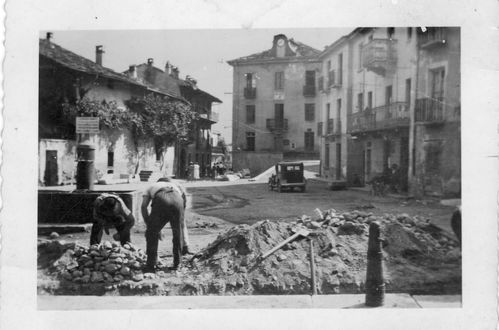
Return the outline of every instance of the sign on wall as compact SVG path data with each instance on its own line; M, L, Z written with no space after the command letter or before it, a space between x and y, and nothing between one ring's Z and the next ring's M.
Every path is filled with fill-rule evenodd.
M82 134L99 133L99 118L97 117L76 117L76 133L78 134Z

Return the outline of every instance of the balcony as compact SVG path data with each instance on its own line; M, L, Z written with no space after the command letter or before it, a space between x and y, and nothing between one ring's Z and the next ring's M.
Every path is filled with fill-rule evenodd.
M306 97L315 97L316 95L316 86L314 85L304 85L303 88L303 95Z
M212 112L208 114L204 113L199 115L202 119L208 120L214 123L217 123L219 119L219 114L215 112Z
M255 99L256 97L256 88L254 87L245 87L244 90L244 97L247 99Z
M395 45L396 41L387 39L373 39L367 44L362 48L362 64L367 70L375 72L377 74L384 76L390 69L395 67L396 61L397 60L396 55Z
M288 129L288 119L277 120L273 118L271 119L267 119L266 122L266 128L270 130L272 132L286 132Z
M391 104L357 112L349 116L348 128L348 132L352 134L363 132L398 128L403 127L408 127L410 123L410 116L406 102L393 102Z
M430 27L424 32L420 31L418 34L418 39L419 45L421 49L429 50L435 48L445 45L447 37L447 32L446 28L438 27Z
M436 123L442 123L445 119L445 100L442 98L423 98L416 100L415 111L415 121L421 123L429 123L427 124Z

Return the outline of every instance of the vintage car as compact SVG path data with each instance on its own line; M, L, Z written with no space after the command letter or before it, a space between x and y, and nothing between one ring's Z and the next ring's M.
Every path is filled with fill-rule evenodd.
M299 188L303 193L306 188L306 180L304 176L304 166L302 162L280 162L275 165L275 173L269 179L268 185L270 190L277 189L280 193L284 189L288 188L292 190L295 187Z

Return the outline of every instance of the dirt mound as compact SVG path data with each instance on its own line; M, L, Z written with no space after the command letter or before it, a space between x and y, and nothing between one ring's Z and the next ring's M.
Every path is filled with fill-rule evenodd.
M74 292L96 294L96 285L100 285L100 294L159 294L163 295L252 294L308 294L312 291L310 265L310 240L314 241L317 286L319 293L362 293L364 288L369 223L375 221L381 224L382 234L386 243L384 251L386 290L390 292L431 293L459 293L461 286L461 268L458 242L443 231L427 222L404 214L397 215L385 214L381 216L358 210L342 213L332 209L323 211L317 210L315 219L305 216L294 222L262 221L251 226L241 225L233 227L220 234L214 241L189 260L184 259L181 272L159 272L155 275L142 273L139 268L145 260L143 252L131 246L119 247L108 242L88 248L73 246L65 250L58 244L59 258L52 263L52 274L56 274L61 284L52 292L64 294ZM299 237L266 258L260 256L289 237L300 228L306 228L311 232L307 238Z

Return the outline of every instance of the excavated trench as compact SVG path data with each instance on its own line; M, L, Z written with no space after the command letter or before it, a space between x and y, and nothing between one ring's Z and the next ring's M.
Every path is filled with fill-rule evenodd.
M376 216L363 211L353 211L340 214L333 210L325 210L317 220L304 216L295 222L262 221L252 225L240 225L229 228L192 258L185 259L179 271L168 271L166 265L172 261L167 258L161 258L156 274L142 273L141 268L145 261L144 252L132 246L121 247L115 243L105 242L99 246L83 247L54 240L39 242L39 277L38 290L40 294L89 295L248 295L271 294L308 294L312 293L310 263L310 240L314 241L317 286L319 294L354 293L363 293L367 261L368 224L373 221L380 223L386 244L384 251L384 273L387 292L400 292L414 294L459 294L461 290L461 258L458 242L448 234L424 220L404 214ZM292 235L299 228L306 228L310 233L309 237L296 239L265 259L261 255Z

